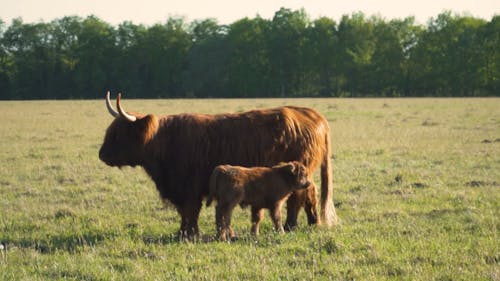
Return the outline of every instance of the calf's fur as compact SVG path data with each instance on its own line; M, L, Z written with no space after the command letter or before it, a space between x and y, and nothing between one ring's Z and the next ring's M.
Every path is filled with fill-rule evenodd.
M263 209L269 209L276 231L280 232L284 232L281 216L281 207L288 197L296 190L305 189L309 187L314 188L308 178L305 166L296 161L293 162L281 163L272 167L259 167L247 168L239 166L224 165L220 165L215 168L210 177L209 192L207 200L207 208L213 200L217 200L216 213L216 218L217 234L220 240L224 241L234 237L234 233L231 227L231 218L233 209L239 204L243 207L250 205L252 214L252 227L251 231L254 235L258 235L259 231L259 225L262 219Z

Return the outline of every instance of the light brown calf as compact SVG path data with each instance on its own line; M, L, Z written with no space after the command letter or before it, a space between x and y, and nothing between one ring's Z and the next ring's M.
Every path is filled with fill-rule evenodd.
M250 205L252 214L252 233L257 236L259 232L259 225L262 219L263 213L263 209L269 209L276 231L280 232L284 232L281 216L281 208L283 204L293 191L300 189L305 189L309 187L314 188L314 185L309 181L305 166L295 161L294 162L282 163L272 167L259 167L247 168L238 166L222 165L216 167L212 173L210 180L209 193L207 201L209 207L214 198L217 200L216 213L216 222L218 235L219 239L223 241L233 238L234 234L231 225L231 215L234 208L239 204L243 207Z

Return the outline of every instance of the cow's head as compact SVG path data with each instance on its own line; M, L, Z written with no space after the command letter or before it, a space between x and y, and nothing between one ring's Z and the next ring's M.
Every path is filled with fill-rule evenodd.
M128 113L121 107L120 102L121 95L118 94L116 103L118 111L113 108L110 101L109 91L106 96L106 105L109 112L115 119L108 128L105 135L104 140L99 152L99 158L108 165L121 167L127 165L133 166L140 165L144 157L146 145L153 139L157 132L158 128L158 118L154 115L146 115L134 113Z

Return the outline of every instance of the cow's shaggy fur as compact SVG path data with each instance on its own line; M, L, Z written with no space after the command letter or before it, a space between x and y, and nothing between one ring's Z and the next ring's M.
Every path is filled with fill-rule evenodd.
M271 167L281 162L298 161L306 167L307 172L310 176L317 167L321 166L321 221L318 217L316 191L314 187L304 190L295 191L287 200L287 219L284 227L291 228L296 227L298 213L301 207L305 209L309 224L321 223L331 225L337 221L332 198L332 183L330 156L330 138L328 122L322 115L310 108L287 106L275 108L254 110L241 113L233 113L212 115L200 114L183 114L159 116L130 113L136 121L127 120L124 115L116 113L116 117L107 130L99 155L100 159L110 166L142 166L155 183L162 199L171 201L181 216L181 233L190 236L198 234L198 218L204 196L208 195L208 185L210 174L216 166L223 164L237 165L246 167L259 166Z

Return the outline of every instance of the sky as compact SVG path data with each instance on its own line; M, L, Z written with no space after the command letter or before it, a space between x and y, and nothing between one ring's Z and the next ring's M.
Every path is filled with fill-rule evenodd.
M331 18L338 21L342 15L360 11L368 15L378 15L388 20L410 16L414 16L418 23L424 24L431 18L446 10L461 14L466 13L470 15L488 20L494 15L500 15L500 0L415 0L411 1L403 0L304 0L290 0L286 1L274 0L252 0L248 1L224 0L197 1L193 0L40 0L0 0L0 18L8 25L14 18L21 17L25 23L29 23L43 21L47 22L65 16L77 15L83 17L93 15L113 25L117 25L125 21L131 21L136 24L151 25L157 23L163 23L170 17L183 17L189 22L199 19L213 18L217 20L219 24L229 24L245 17L253 18L257 15L267 19L272 19L274 13L282 7L289 8L294 10L303 8L312 20L324 16Z

